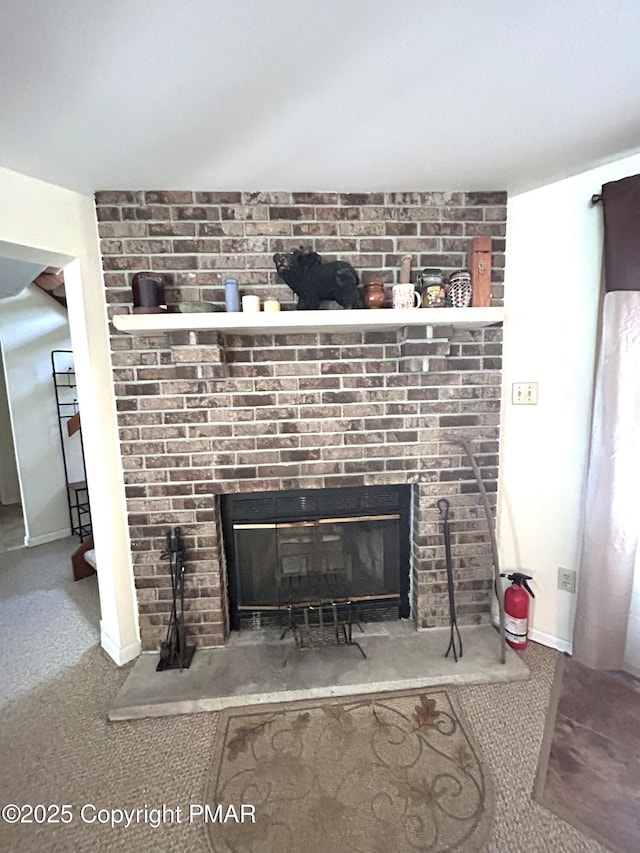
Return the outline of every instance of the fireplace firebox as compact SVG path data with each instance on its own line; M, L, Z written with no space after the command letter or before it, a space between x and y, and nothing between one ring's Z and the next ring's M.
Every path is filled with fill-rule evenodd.
M231 627L236 630L281 623L283 613L289 606L306 602L349 599L357 608L360 622L409 617L410 507L410 486L403 485L332 489L319 489L222 495L221 502L224 542L227 563Z

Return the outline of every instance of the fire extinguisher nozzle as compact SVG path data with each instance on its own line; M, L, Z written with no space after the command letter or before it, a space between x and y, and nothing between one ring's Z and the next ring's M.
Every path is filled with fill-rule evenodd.
M523 586L527 592L531 595L532 598L536 598L528 583L528 580L534 579L530 576L520 573L516 572L508 575L501 574L501 576L505 577L517 586Z

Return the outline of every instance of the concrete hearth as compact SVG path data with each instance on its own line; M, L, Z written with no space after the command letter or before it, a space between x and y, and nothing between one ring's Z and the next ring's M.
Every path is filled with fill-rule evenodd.
M364 660L356 647L336 646L298 650L290 634L281 641L277 630L233 632L225 648L197 649L190 670L155 672L159 653L145 653L138 660L108 714L111 721L214 711L224 708L305 699L448 685L461 685L527 680L530 672L515 651L507 649L505 664L499 662L500 645L497 632L491 626L468 626L461 629L464 654L458 662L443 656L449 640L448 627L417 631L411 622L402 620L397 622L367 623L357 639L368 656Z

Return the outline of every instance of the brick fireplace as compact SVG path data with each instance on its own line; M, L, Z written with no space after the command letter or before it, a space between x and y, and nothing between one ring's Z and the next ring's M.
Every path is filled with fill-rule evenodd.
M143 649L155 649L164 637L172 599L168 566L159 558L168 529L180 525L187 549L186 605L188 633L199 646L224 644L229 630L226 572L220 515L220 496L229 493L409 484L411 491L411 616L419 629L448 624L448 599L441 525L436 503L441 496L450 499L458 620L460 624L488 623L492 580L490 545L476 484L459 448L446 440L452 433L472 440L491 497L497 489L501 376L501 328L486 328L427 338L427 330L343 332L319 329L314 333L247 336L206 331L173 332L146 338L112 331L113 380L117 402L129 525ZM365 280L374 271L391 284L397 280L402 255L412 254L414 273L428 265L450 271L464 266L471 236L492 236L492 305L502 305L506 198L505 192L314 193L104 192L96 196L109 316L130 311L132 276L147 269L163 275L168 304L197 300L224 304L223 279L237 277L242 291L279 299L285 308L293 306L292 294L276 277L271 254L309 243L324 257L350 260Z

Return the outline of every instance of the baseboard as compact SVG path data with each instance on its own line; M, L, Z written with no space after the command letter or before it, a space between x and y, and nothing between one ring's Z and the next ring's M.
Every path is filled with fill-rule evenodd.
M623 671L627 673L640 681L640 669L634 665L626 662L624 662L623 667Z
M37 536L25 536L25 545L28 547L32 547L44 544L61 539L70 537L71 533L69 528L65 528L65 529Z
M529 639L540 644L553 648L561 652L571 654L572 652L572 642L558 638L552 635L547 634L536 629L530 629L528 634Z
M101 645L104 650L114 661L119 667L138 657L141 653L141 643L139 640L124 647L121 647L116 643L112 639L106 632L101 621Z
M572 642L558 638L535 629L530 629L528 635L531 640L541 644L555 649L563 653L572 654ZM640 669L632 665L625 663L623 670L635 678L640 679Z

